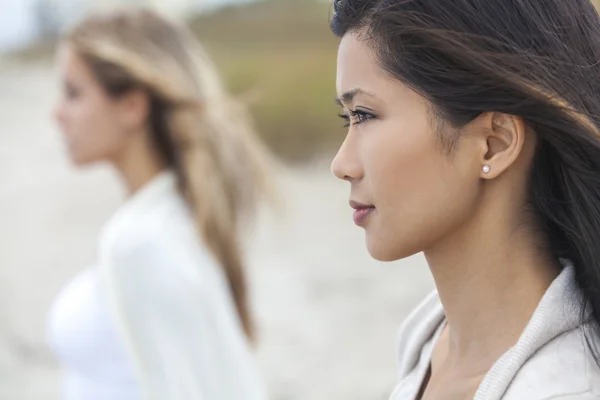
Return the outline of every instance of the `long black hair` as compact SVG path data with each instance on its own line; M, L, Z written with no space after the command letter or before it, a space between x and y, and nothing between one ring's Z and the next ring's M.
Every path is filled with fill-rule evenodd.
M419 93L430 101L441 118L456 128L462 127L484 112L499 112L522 117L539 137L529 183L529 201L550 250L556 258L565 258L573 261L577 282L585 297L582 318L591 314L593 324L586 324L586 339L596 361L600 366L600 356L595 341L600 335L600 174L600 22L597 11L588 0L335 0L331 28L340 37L351 31L359 34L373 46L382 69ZM445 138L449 150L455 139Z

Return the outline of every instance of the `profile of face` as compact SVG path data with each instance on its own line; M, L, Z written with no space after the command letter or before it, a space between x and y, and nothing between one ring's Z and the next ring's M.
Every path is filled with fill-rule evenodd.
M356 34L348 33L342 38L339 48L337 67L337 86L338 98L349 124L347 136L332 164L334 175L351 183L350 204L355 210L354 221L365 229L367 248L374 258L383 261L397 260L426 250L444 240L450 232L454 232L477 211L482 177L482 160L487 152L486 141L477 135L469 135L469 129L479 129L482 122L476 119L461 130L461 137L451 155L439 141L444 129L433 113L431 104L423 97L382 70L371 47ZM447 134L457 134L452 127Z
M72 161L79 166L104 161L114 161L120 158L129 147L133 138L132 132L139 130L141 116L139 110L135 110L127 96L116 98L109 95L94 75L92 70L82 57L68 45L62 45L58 52L57 61L62 83L61 98L55 109L54 115L67 146Z

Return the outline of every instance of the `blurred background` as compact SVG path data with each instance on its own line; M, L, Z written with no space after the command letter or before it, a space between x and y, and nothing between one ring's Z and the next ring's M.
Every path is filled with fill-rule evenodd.
M434 287L422 256L390 264L374 262L365 250L363 232L354 226L348 202L348 186L332 177L328 166L345 133L335 102L335 67L337 40L329 31L330 1L304 0L110 0L3 0L0 21L0 400L59 399L59 369L45 342L46 313L62 285L93 260L98 230L122 202L124 193L117 176L106 165L76 171L69 162L50 114L59 90L52 60L57 37L63 28L90 8L142 3L178 19L184 19L212 55L229 89L250 104L261 137L282 162L276 174L287 204L284 215L262 214L248 236L252 301L260 330L259 360L273 400L387 399L395 382L397 328L410 309Z

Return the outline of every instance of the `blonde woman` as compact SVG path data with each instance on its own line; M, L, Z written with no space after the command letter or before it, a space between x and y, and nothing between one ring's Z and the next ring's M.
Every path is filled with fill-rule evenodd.
M252 324L248 308L242 262L237 235L241 217L254 206L260 192L267 187L265 153L252 135L245 113L223 90L213 67L189 32L150 11L133 9L89 16L73 28L60 45L58 57L64 91L55 115L74 163L79 166L108 161L121 174L130 196L104 228L100 236L97 264L74 279L61 293L52 308L49 320L49 339L65 369L65 398L69 400L122 400L145 399L185 400L261 400L266 397L251 350Z

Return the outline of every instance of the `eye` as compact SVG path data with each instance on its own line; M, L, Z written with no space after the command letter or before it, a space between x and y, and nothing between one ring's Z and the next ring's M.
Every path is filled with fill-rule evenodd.
M64 92L67 98L72 99L76 99L80 94L80 90L72 84L67 82L64 86Z
M361 124L371 119L375 119L375 115L371 113L361 110L356 109L358 110L348 110L348 118L352 126Z
M371 119L377 118L376 116L370 112L362 110L353 110L349 109L344 113L337 115L341 118L347 122L343 127L347 127L361 124Z
M367 121L376 117L372 114L361 110L356 110L354 111L350 111L350 116L352 120L352 125L357 125Z

